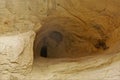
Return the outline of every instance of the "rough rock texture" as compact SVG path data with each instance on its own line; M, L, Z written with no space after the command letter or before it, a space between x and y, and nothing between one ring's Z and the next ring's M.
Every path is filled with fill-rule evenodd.
M48 18L40 29L40 30L37 34L36 40L35 43L35 53L39 53L36 55L39 56L41 51L42 51L42 47L46 46L48 55L46 56L51 57L57 57L61 58L66 57L78 57L90 55L94 54L98 54L100 51L104 51L108 49L109 47L107 41L109 37L105 34L104 33L102 29L103 27L100 25L95 24L95 25L84 24L84 23L73 18L67 17L55 17L51 18Z
M119 51L120 51L119 47L120 43L119 44L120 35L119 37L120 24L119 19L120 21L120 11L119 5L120 1L116 0L110 0L112 1L104 0L91 0L93 1L85 0L50 0L51 5L52 9L48 11L48 16L44 21L43 25L38 32L38 37L36 37L36 42L35 46L36 52L35 51L36 57L36 59L34 63L34 67L32 72L29 76L30 79L35 80L33 79L40 80L60 80L58 79L65 80L119 80L120 78L120 55ZM44 45L45 47L47 43L48 51L48 59L44 58L39 58L40 54L40 48L41 50ZM63 38L60 43L58 39L61 39L58 37L51 38L50 34L55 31L58 32L63 35ZM72 58L57 59L54 57L67 57L78 57L80 58L70 59ZM56 59L51 59L54 58Z
M37 40L35 44L36 53L34 53L38 55L40 54L40 50L43 46L47 46L48 50L48 56L53 57L62 57L67 56L72 57L76 57L89 55L97 53L102 53L101 49L103 51L114 45L113 43L117 43L120 38L119 35L120 35L118 31L120 30L120 19L119 5L118 5L120 2L116 0L106 1L108 0L99 0L101 1L95 0L90 1L88 0L68 0L70 1L64 0L50 0L49 2L48 0L48 5L51 4L50 10L48 10L48 17L45 18L43 22L42 26L38 32L38 37L35 39ZM56 31L63 35L63 40L60 42L56 42L55 38L51 38L50 35L52 31Z
M111 56L111 54L94 56L85 57L73 59L68 58L58 59L51 59L39 58L35 60L33 69L32 73L30 73L26 79L27 80L31 79L32 80L119 80L120 78L120 53L116 53L116 55L112 54Z
M0 80L17 80L17 78L20 79L21 77L21 80L24 76L22 75L25 75L31 71L33 62L33 42L35 34L33 31L30 31L28 32L17 34L6 36L4 35L5 36L0 36Z
M32 49L33 45L32 44L34 32L28 32L29 30L33 30L38 32L35 42L35 57L32 71L29 75L24 78L27 80L84 80L120 80L120 46L119 48L120 42L120 4L120 0L0 0L0 40L2 43L0 41L0 76L1 80L6 80L4 79L13 80L23 80L24 75L32 69L26 67L31 67L33 60L33 56L30 57L29 54L33 55L32 54ZM49 58L41 58L39 54L40 54L40 49L43 48L43 53L47 45L48 48L48 54ZM25 52L24 49L24 43L26 45ZM62 58L64 57L70 57L68 58ZM74 58L78 56L80 58ZM54 59L52 58L57 57Z

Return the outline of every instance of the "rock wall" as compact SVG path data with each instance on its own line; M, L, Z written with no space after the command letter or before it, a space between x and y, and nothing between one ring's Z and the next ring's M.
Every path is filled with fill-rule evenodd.
M33 62L33 42L35 34L33 31L30 31L28 32L16 34L14 32L14 36L12 33L12 35L10 34L9 36L3 35L5 36L0 36L0 80L17 80L18 77L18 80L21 76L21 80L24 76L25 75L31 71Z
M119 38L120 39L118 31L120 30L119 26L120 24L119 19L120 21L119 12L119 5L115 4L118 3L120 3L119 1L109 1L103 0L99 1L95 0L91 1L85 0L78 1L80 0L72 0L68 1L60 0L62 1L56 0L52 0L48 3L52 5L52 8L48 10L48 17L42 20L43 21L42 26L38 32L35 43L35 53L38 57L40 54L40 50L43 46L47 46L48 50L48 57L77 57L95 54L99 54L103 52L107 49L112 47L114 44L112 43L118 43ZM55 39L54 37L54 39L50 37L51 32L53 32L56 31L60 33L63 37L63 39L60 44L60 42L56 42Z
M119 47L120 41L119 43L120 35L119 37L120 25L120 10L119 6L120 2L119 0L63 0L0 0L0 66L0 80L24 80L22 79L31 80L54 80L61 79L66 80L73 79L80 80L78 79L87 80L120 80L120 68L119 70L120 64L120 56L119 51L120 51ZM40 58L40 49L43 48L45 49L46 45L48 49L48 58ZM35 39L34 43L34 53L35 57L33 55L33 40ZM34 39L35 33L36 31L37 35ZM33 65L33 69L31 73L28 73L32 70L32 65ZM35 59L33 64L33 56Z

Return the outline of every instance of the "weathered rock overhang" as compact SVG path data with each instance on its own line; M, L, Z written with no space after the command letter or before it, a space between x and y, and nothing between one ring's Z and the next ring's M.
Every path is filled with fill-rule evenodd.
M112 79L119 80L120 78L120 68L119 70L120 64L120 56L119 52L120 50L119 45L120 35L119 30L120 32L120 21L119 23L120 17L120 8L119 7L120 1L116 0L110 0L112 1L104 0L94 0L92 1L86 0L35 0L37 1L32 0L2 0L0 3L0 58L1 56L0 63L0 78L3 80L21 80L25 79L40 80L48 79L46 80L67 79L74 79L91 80L96 79L96 80L100 79L105 80L114 80ZM34 36L36 32L36 37ZM34 46L34 51L32 50Z

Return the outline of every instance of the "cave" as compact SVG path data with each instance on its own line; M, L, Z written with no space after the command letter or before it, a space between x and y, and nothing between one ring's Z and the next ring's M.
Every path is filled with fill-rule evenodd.
M41 49L40 54L41 57L47 57L47 46L43 46Z
M120 40L120 0L1 0L0 3L0 80L120 80Z
M102 29L104 27L101 27L95 28L88 24L84 24L84 23L78 20L74 20L73 18L69 17L63 17L65 18L57 17L58 18L54 17L47 19L47 20L37 32L37 33L34 44L35 44L34 49L36 58L37 56L41 57L52 58L66 58L64 57L72 58L85 57L83 56L95 55L103 52L108 50L109 49L109 45L107 41L108 41L109 37ZM39 55L40 53L40 56Z

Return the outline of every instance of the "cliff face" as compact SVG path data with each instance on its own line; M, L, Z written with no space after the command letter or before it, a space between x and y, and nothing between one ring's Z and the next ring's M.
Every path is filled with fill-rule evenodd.
M119 45L120 35L119 30L120 32L120 1L118 0L60 0L0 0L0 59L0 79L5 80L24 80L22 79L31 80L44 80L42 79L50 80L54 80L58 79L67 80L71 79L75 80L79 79L84 80L120 80L120 55L119 51L120 51ZM35 33L36 31L36 36L34 39ZM33 41L35 38L34 44L33 46ZM32 68L33 65L33 70Z

